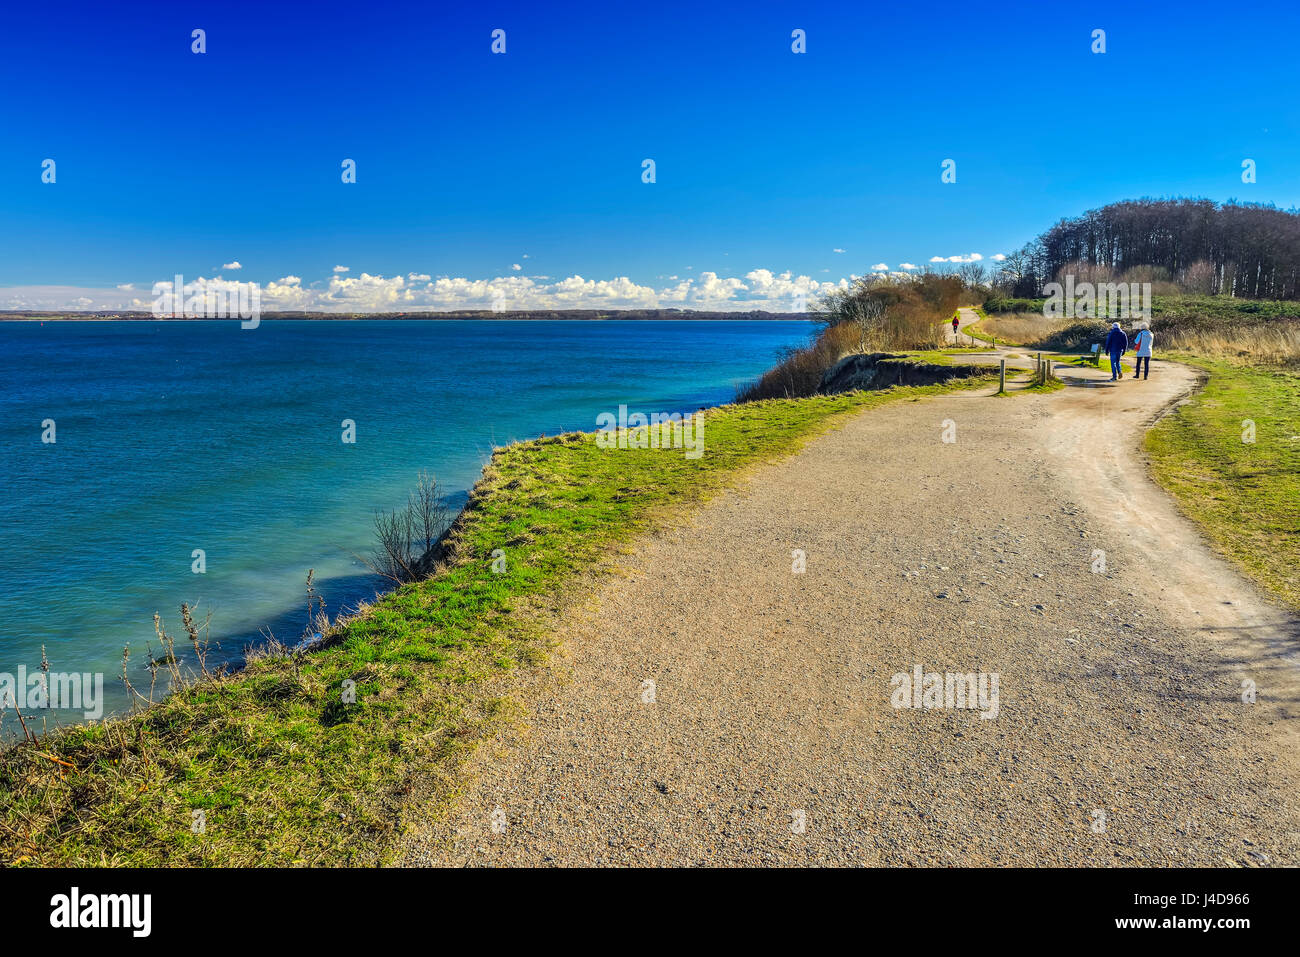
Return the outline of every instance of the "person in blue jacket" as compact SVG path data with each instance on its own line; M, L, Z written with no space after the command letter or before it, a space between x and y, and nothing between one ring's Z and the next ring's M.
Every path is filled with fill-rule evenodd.
M1128 340L1119 323L1114 322L1105 342L1105 348L1110 360L1112 375L1112 381L1122 378L1121 357L1128 349Z

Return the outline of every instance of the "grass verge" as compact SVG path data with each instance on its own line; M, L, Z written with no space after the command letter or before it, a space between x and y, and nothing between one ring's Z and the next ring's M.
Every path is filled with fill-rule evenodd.
M1177 358L1209 374L1204 390L1151 428L1145 440L1154 478L1175 497L1185 514L1197 521L1218 550L1240 565L1255 581L1300 610L1300 472L1300 375L1287 371L1255 368L1229 361L1182 355Z
M312 653L257 659L237 675L195 684L134 716L64 730L0 752L0 859L9 864L89 866L370 864L385 862L399 839L404 807L417 800L427 814L446 804L459 762L484 738L519 713L514 678L546 662L549 625L571 602L588 594L619 544L675 519L678 512L709 497L748 467L791 452L850 413L897 400L988 385L986 378L941 385L731 405L706 413L704 457L687 460L680 450L600 449L593 433L575 433L513 445L496 451L452 531L449 562L437 575L386 594ZM344 681L355 682L355 703L344 703ZM505 571L492 571L495 550L505 557Z
M910 359L931 364L949 366L954 365L953 356L959 357L971 354L986 354L989 350L980 348L946 348L930 350L911 350L901 353Z

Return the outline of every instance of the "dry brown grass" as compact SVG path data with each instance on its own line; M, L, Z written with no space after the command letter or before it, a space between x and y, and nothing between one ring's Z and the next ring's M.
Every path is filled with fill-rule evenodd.
M1195 323L1180 319L1154 319L1151 324L1157 352L1180 352L1210 358L1217 358L1261 367L1300 368L1300 322L1282 319L1254 322L1217 322ZM1015 313L988 317L980 323L980 330L1004 342L1035 348L1069 351L1105 337L1108 320L1063 320L1049 319L1034 313Z
M1196 355L1242 362L1260 367L1300 368L1300 323L1275 322L1253 326L1229 328L1223 331L1203 328L1182 330L1176 329L1163 331L1157 340L1157 346L1166 350L1190 353Z
M787 350L780 363L768 371L757 381L741 389L737 395L737 401L744 402L766 399L806 397L815 394L825 371L836 363L839 359L856 351L859 341L859 330L851 324L846 323L827 327L808 347Z
M996 337L998 341L1028 346L1035 346L1067 327L1074 320L1059 320L1049 319L1038 313L1021 312L998 315L991 315L980 322L978 331Z
M877 352L931 350L942 347L948 336L945 320L952 315L965 290L957 277L928 274L904 280L865 276L849 289L838 290L823 298L815 312L827 326L809 346L788 351L777 366L737 392L737 402L812 396L817 393L823 374L844 356Z

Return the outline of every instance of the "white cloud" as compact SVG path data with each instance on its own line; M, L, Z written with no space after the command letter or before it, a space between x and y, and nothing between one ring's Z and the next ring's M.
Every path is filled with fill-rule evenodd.
M914 264L905 262L901 263L899 268L906 271L915 270L920 268Z
M869 268L874 272L885 272L889 271L889 266L882 262L883 263L878 263Z
M277 281L273 281L262 288L262 305L264 309L277 309L287 311L307 311L316 293L302 287L300 277L289 275Z
M24 311L125 311L140 308L149 309L149 302L139 307L131 290L101 289L67 286L46 285L34 286L0 287L0 309Z
M833 248L833 253L840 254L847 252L844 248Z
M406 286L406 281L400 276L389 278L375 276L362 272L359 277L341 277L337 275L330 279L327 289L322 293L317 293L319 307L325 309L333 307L342 311L404 311L403 303L410 300L412 293Z
M1007 256L1003 254L999 253L1000 254L995 254L990 257L994 261L1001 262L1006 260Z
M222 265L221 270L239 270L243 268L241 264L237 260Z
M830 291L832 284L820 282L808 276L793 276L789 270L776 275L766 269L757 269L746 274L744 278L748 283L747 291L750 298L762 301L783 303L787 309L794 300L799 297L810 299Z
M346 273L350 271L350 268L342 265L335 265L332 271L337 274Z
M521 271L522 267L520 264L516 263L511 265L511 271Z
M739 277L704 271L697 276L672 276L653 285L639 283L623 275L601 280L574 275L564 278L511 274L494 278L440 277L433 281L425 274L386 276L363 273L355 277L335 274L325 281L304 282L299 276L289 274L260 287L263 311L358 312L410 312L490 309L494 302L502 302L507 310L564 309L680 308L725 311L754 310L791 311L799 300L812 301L834 289L847 287L848 279L833 281L760 268ZM132 298L131 292L70 287L0 287L0 309L95 310L150 310L151 298ZM252 284L217 278L186 282L187 290L235 289Z
M116 286L116 289L123 291L133 291L135 286L131 283L127 283L125 284L120 284Z
M162 280L152 283L149 300L133 299L131 308L148 312L156 306L166 312L180 312L183 308L194 308L189 305L195 299L208 301L210 308L214 308L216 301L213 296L220 295L223 302L233 302L235 298L251 300L256 295L265 296L265 290L256 283L226 280L219 276L209 279L201 276L191 281L184 281L181 289L176 291L173 280ZM268 288L275 287L273 282Z

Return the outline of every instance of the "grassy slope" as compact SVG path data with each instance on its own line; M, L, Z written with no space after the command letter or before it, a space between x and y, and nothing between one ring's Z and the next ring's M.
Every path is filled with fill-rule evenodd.
M1300 374L1263 370L1218 360L1181 356L1177 358L1210 373L1204 390L1149 431L1146 442L1154 477L1176 497L1182 509L1200 524L1219 550L1242 566L1257 582L1300 609L1300 392ZM1242 441L1243 419L1255 421L1256 439L1252 445Z
M33 864L228 865L367 863L383 860L399 829L404 796L415 781L451 783L457 761L519 707L510 695L511 677L546 659L548 619L580 594L589 594L595 575L620 543L670 519L683 506L703 500L752 464L790 452L849 412L905 398L988 384L978 378L948 385L730 406L707 413L704 457L688 461L680 451L601 450L588 432L512 445L495 453L455 531L453 561L441 574L386 595L320 650L296 658L258 660L237 676L189 687L138 716L59 732L41 743L0 752L0 862ZM498 547L507 553L507 573L492 574L491 554ZM357 703L341 703L342 682L356 681ZM192 833L192 810L206 812L205 833Z

